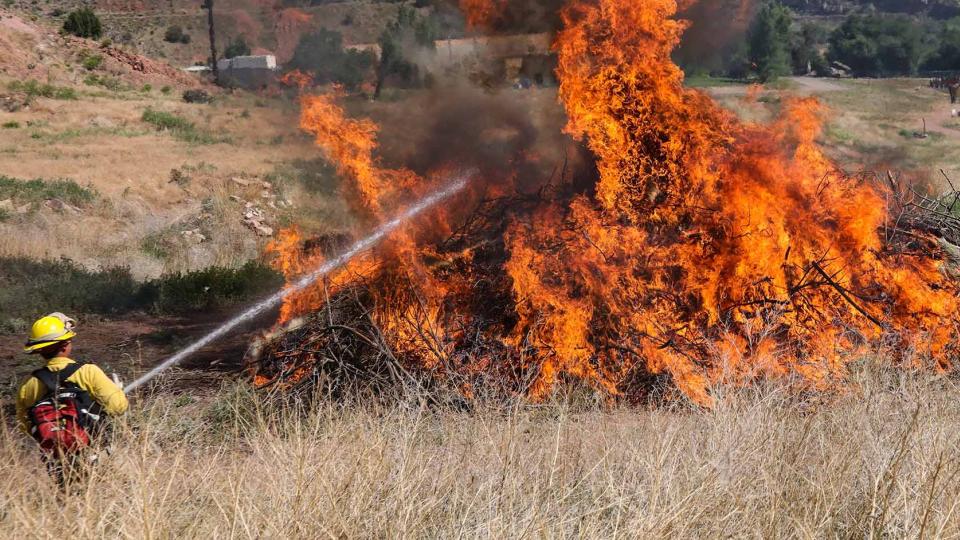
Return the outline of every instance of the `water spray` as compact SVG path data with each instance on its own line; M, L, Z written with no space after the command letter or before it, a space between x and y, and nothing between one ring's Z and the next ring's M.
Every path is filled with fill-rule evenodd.
M298 279L298 280L231 319L195 342L176 353L125 387L126 392L131 392L154 378L166 370L180 363L206 346L227 334L238 326L252 319L267 310L279 305L285 298L310 286L319 279L340 268L358 255L375 246L403 224L447 198L461 191L475 173L470 171L461 173L458 177L443 188L424 198L378 228L370 235L352 245L349 249Z

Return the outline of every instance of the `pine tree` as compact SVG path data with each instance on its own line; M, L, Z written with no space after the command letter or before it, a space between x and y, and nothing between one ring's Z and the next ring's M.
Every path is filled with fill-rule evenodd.
M762 82L770 82L781 76L791 74L790 38L791 12L777 0L769 0L762 5L750 27L748 35L749 58L754 71Z

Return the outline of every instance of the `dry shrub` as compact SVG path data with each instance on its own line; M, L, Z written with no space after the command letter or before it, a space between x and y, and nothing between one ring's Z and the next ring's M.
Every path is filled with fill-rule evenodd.
M114 452L67 495L61 495L45 473L32 447L8 429L0 442L0 535L7 538L38 534L59 537L285 537L306 538L329 537L776 537L953 536L960 532L960 518L953 508L960 491L957 422L960 418L960 393L949 379L876 367L864 360L849 391L830 401L814 403L775 385L718 391L717 407L708 411L679 404L645 408L573 407L561 399L543 405L479 406L470 412L425 407L419 398L342 403L322 399L308 406L280 405L241 386L224 388L212 403L198 404L185 397L155 396L119 428Z

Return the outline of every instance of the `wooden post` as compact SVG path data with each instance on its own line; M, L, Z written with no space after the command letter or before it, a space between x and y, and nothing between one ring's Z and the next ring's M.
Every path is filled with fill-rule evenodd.
M217 61L217 53L215 37L214 14L214 0L204 0L202 8L208 10L208 19L209 35L211 54L211 65L214 81L217 85L220 82Z

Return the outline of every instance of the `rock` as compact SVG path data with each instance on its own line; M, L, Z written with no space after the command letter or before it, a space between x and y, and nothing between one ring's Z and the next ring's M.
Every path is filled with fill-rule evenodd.
M66 212L77 214L81 213L80 209L66 203L61 200L57 199L48 199L44 201L43 206L49 209L59 213Z
M272 185L270 182L264 181L263 180L262 185L265 189L272 189Z
M26 203L26 204L16 208L16 213L19 214L26 214L30 212L32 207L30 203Z
M274 198L274 195L268 190L263 190L261 193L261 198L265 199L269 199Z
M186 240L195 244L199 244L206 241L206 237L201 232L199 228L195 229L182 231L181 234Z
M96 116L89 121L89 123L92 127L103 128L113 128L117 125L113 121L103 116Z
M272 236L275 233L271 227L258 223L254 225L254 230L258 235L266 237Z
M13 203L12 199L8 199L0 201L0 211L11 212L15 211L15 206Z
M234 177L230 180L241 187L247 187L251 185L251 181L238 177Z
M243 202L243 198L242 200L239 196L234 195L230 195L229 198L231 201L238 202Z

